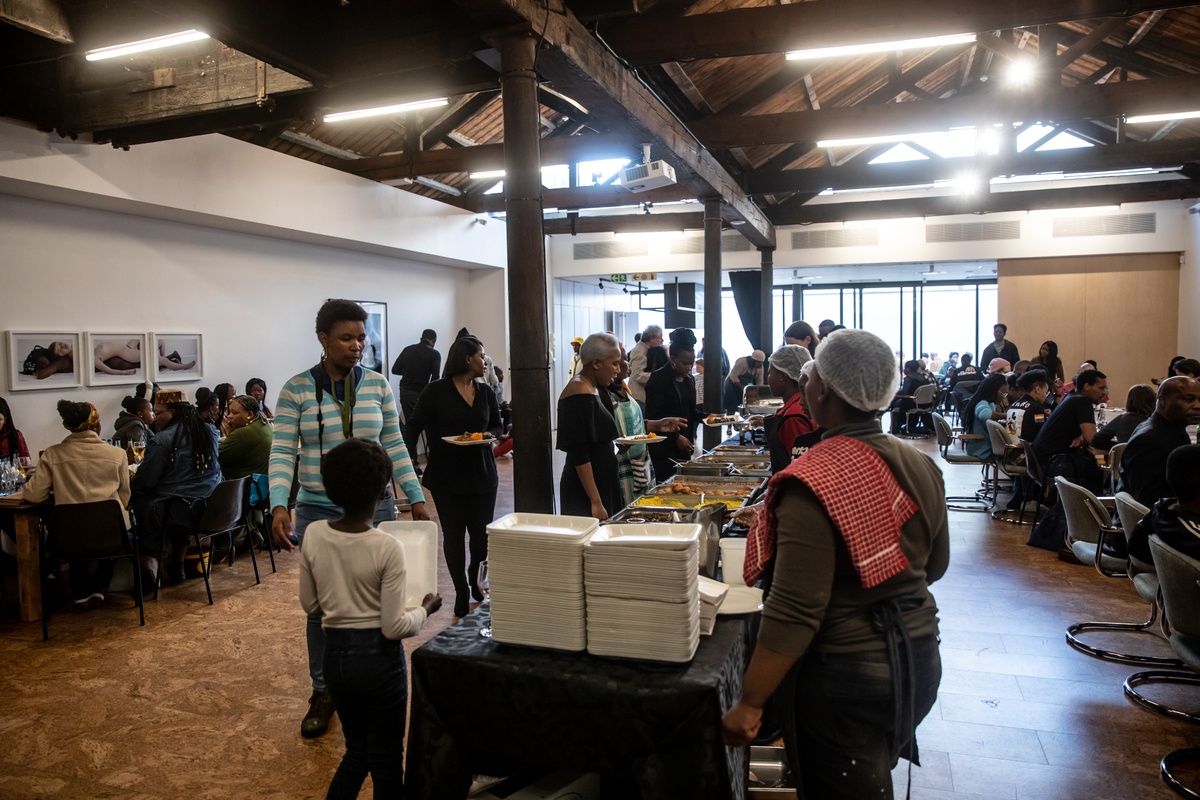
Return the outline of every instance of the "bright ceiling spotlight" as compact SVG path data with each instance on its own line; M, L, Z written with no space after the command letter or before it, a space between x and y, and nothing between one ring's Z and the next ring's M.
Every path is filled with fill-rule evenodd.
M851 45L797 50L786 52L786 60L807 60L883 52L889 52L913 49L938 47L956 44L973 43L976 39L976 33L959 34L882 42L866 43Z
M444 106L448 104L448 98L443 97L393 105L326 114L323 119L325 123L351 120L374 116L395 114L415 110Z
M1037 66L1035 60L1031 58L1022 58L1011 62L1006 73L1006 82L1009 87L1018 88L1028 86L1033 82L1037 72Z
M185 43L199 41L210 38L208 34L192 29L184 31L127 43L89 50L85 52L85 59L89 61L95 61L113 58L172 46Z

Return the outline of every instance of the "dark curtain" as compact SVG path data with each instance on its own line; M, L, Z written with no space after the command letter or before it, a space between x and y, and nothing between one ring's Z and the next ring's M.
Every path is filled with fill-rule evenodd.
M748 339L754 349L760 349L770 353L770 343L761 342L760 320L761 316L761 296L760 291L761 271L735 271L728 273L735 303L742 326Z

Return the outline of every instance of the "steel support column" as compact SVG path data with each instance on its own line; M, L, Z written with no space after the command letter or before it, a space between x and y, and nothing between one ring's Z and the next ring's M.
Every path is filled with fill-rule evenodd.
M514 506L517 511L551 513L555 511L550 404L550 358L546 272L541 191L539 103L537 97L537 75L534 69L537 39L529 33L513 33L500 40L503 122L508 271L511 396L514 436Z
M777 340L782 343L782 337L774 331L773 308L773 256L774 248L760 247L761 263L760 305L761 309L760 330L760 347L768 356L774 352L774 344Z
M706 367L704 376L703 399L703 409L705 413L721 413L722 379L720 373L722 345L722 270L721 236L722 226L720 199L704 201L704 339ZM722 428L704 427L704 448L710 449L719 443ZM715 364L715 369L708 367Z

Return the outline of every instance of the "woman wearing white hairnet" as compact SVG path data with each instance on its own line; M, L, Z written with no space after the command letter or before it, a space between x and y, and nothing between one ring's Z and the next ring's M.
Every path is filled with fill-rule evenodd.
M876 416L896 392L898 379L890 346L866 331L842 330L823 340L805 386L806 408L817 423L829 429L823 440L771 479L764 511L749 536L744 576L751 585L765 572L773 569L773 584L765 602L760 630L739 701L722 721L728 745L748 744L758 732L763 707L773 692L789 758L807 797L859 799L893 797L891 771L901 754L916 763L915 729L934 703L941 674L936 607L928 585L942 576L950 558L942 473L928 456L881 431Z
M797 457L820 440L820 433L810 416L804 409L802 383L804 365L812 360L809 350L804 346L788 344L781 347L768 358L767 382L773 394L783 399L785 403L772 416L760 419L765 429L773 474L782 471Z

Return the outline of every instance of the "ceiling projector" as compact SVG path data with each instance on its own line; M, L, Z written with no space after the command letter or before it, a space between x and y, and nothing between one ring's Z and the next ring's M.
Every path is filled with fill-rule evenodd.
M629 191L637 193L675 184L677 182L674 169L671 165L661 160L651 161L649 157L650 144L643 144L643 163L631 165L621 170L621 185Z
M623 169L621 173L621 185L629 191L637 193L675 184L676 182L675 171L671 165L661 160L635 165Z

